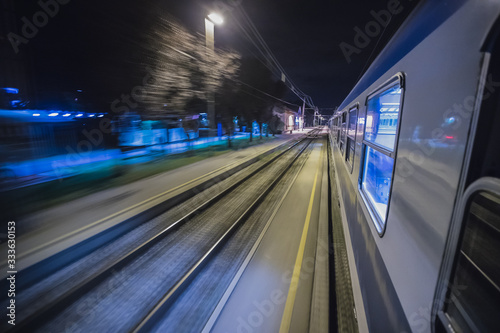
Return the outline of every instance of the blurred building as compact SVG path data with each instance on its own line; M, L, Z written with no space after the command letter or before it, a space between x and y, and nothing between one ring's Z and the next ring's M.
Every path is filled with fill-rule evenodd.
M199 115L181 116L168 115L161 117L157 116L155 117L140 115L134 112L130 112L116 117L113 123L113 130L118 138L118 144L121 148L126 150L136 147L143 147L183 141L195 139L199 137Z
M278 131L287 131L296 130L300 128L300 122L299 124L300 116L298 111L293 110L285 106L275 106L273 109L273 116L279 118L280 124L276 127Z

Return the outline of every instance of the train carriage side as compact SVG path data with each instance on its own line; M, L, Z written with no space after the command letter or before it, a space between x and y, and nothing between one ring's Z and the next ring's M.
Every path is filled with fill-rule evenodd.
M330 121L330 141L343 210L346 216L357 276L363 301L355 307L365 310L367 327L374 332L431 332L436 327L456 327L464 331L487 331L491 326L474 323L482 320L468 314L467 301L450 305L455 272L466 264L457 265L457 254L463 232L459 222L452 225L452 221L460 219L460 204L466 191L468 167L473 148L474 134L484 89L488 88L488 69L492 66L490 53L484 50L484 45L500 13L500 1L469 1L441 2L422 1L373 63ZM489 209L490 217L495 211L495 196L490 189L486 199L481 199ZM493 278L498 265L489 263Z

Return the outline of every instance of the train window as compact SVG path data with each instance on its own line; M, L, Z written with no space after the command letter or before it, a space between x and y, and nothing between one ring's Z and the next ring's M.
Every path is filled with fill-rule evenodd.
M381 236L384 231L388 210L394 166L396 139L398 131L398 122L401 105L401 85L399 77L392 80L384 87L367 98L367 111L365 123L365 128L363 144L364 150L363 157L364 157L360 180L360 187L362 196L370 210L378 232Z
M333 142L336 138L336 118L334 117L333 119L332 117L330 131L331 131L331 135L333 139Z
M346 131L346 123L347 113L345 112L343 112L340 119L341 119L340 139L339 146L339 147L342 154L343 154L345 149Z
M340 137L340 126L339 128L340 123L339 119L341 118L337 117L336 116L335 127L335 137L337 145L338 145Z
M355 134L356 134L357 116L357 108L352 108L354 109L349 110L349 126L347 135L354 138Z
M398 84L374 96L368 100L365 135L365 140L387 149L393 150L395 145L395 140L397 128L400 105L401 90L399 84Z
M348 119L348 123L346 145L346 161L349 167L349 171L352 172L353 167L354 163L355 147L355 140L357 121L357 106L349 110Z
M500 196L487 191L480 191L472 195L464 215L464 220L462 234L455 260L455 264L448 288L446 300L440 316L446 327L452 326L455 331L464 332L493 332L498 330L498 315L500 311Z

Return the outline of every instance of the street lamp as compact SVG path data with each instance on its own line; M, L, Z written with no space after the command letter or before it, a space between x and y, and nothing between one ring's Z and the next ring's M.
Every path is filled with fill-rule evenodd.
M218 14L216 13L212 13L208 15L209 20L216 24L222 24L224 22L222 17Z
M219 15L215 13L211 13L205 19L206 41L207 53L214 51L214 28L215 24L223 24L223 18ZM215 100L214 91L210 91L208 94L207 105L207 117L210 128L215 129Z

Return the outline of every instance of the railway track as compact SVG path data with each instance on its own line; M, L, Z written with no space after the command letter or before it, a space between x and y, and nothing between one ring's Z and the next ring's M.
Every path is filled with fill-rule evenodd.
M65 331L75 329L101 331L105 330L141 332L151 331L161 323L165 313L173 311L174 305L208 264L212 262L218 253L230 244L237 234L289 171L304 154L320 132L316 129L305 138L239 175L232 183L216 193L200 193L200 198L185 206L180 218L175 218L180 212L167 212L155 219L162 220L173 220L136 246L128 246L127 250L103 264L97 263L86 276L80 277L73 274L74 282L67 278L58 284L48 282L32 286L24 299L25 305L32 299L34 308L16 324L14 331ZM67 286L61 293L57 286ZM123 245L116 245L123 250L127 247ZM56 273L52 281L59 279ZM137 235L142 230L133 230Z

